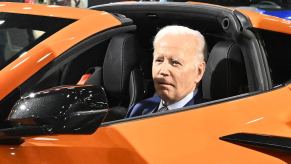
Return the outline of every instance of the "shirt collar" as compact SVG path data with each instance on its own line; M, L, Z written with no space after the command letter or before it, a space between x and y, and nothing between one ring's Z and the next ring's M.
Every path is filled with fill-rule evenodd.
M183 98L179 101L170 105L167 106L169 110L171 110L181 108L185 106L197 93L199 91L196 89L193 91L195 92L191 92L188 94ZM159 109L163 106L162 103L163 100L161 100L158 108Z

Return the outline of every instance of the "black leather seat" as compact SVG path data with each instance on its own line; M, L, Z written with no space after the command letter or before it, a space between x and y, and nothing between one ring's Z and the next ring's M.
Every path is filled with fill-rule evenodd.
M205 99L212 100L224 98L236 95L243 93L248 92L248 87L246 71L244 62L243 55L239 46L232 42L228 41L224 41L222 42L218 42L212 49L209 55L208 59L205 73L202 80L202 86L203 96Z
M139 68L139 61L138 57L140 48L136 39L133 34L124 33L114 37L110 40L104 60L102 68L97 67L90 78L84 84L98 85L102 84L106 92L110 108L110 112L107 116L106 121L109 121L124 118L127 112L128 107L136 103L144 98L143 95L144 91L143 86L143 80L141 72Z

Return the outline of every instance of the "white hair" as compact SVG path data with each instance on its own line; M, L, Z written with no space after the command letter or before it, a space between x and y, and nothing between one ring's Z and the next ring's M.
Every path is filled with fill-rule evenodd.
M188 27L176 25L170 25L162 28L156 35L153 42L154 47L160 39L169 34L172 35L185 35L193 37L194 39L198 41L197 43L198 45L196 50L197 56L200 61L205 61L205 57L204 57L207 50L207 48L204 37L199 31L188 28Z

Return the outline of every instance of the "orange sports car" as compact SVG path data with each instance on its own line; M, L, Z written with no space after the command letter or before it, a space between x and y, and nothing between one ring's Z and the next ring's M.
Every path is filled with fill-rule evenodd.
M0 121L0 163L139 163L279 163L291 163L291 61L291 21L244 10L202 3L193 3L124 2L95 6L90 9L79 9L65 7L10 3L0 3ZM125 118L129 106L154 94L153 84L151 76L152 48L153 37L160 28L172 24L184 25L200 31L205 37L209 51L207 59L207 68L199 88L207 102L175 110L130 118Z

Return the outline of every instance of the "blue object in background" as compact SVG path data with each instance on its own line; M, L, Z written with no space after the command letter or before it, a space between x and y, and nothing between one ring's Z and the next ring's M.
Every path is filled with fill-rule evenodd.
M257 11L263 14L274 16L289 20L291 20L291 10L283 10L285 9L279 10L269 10L257 9Z

